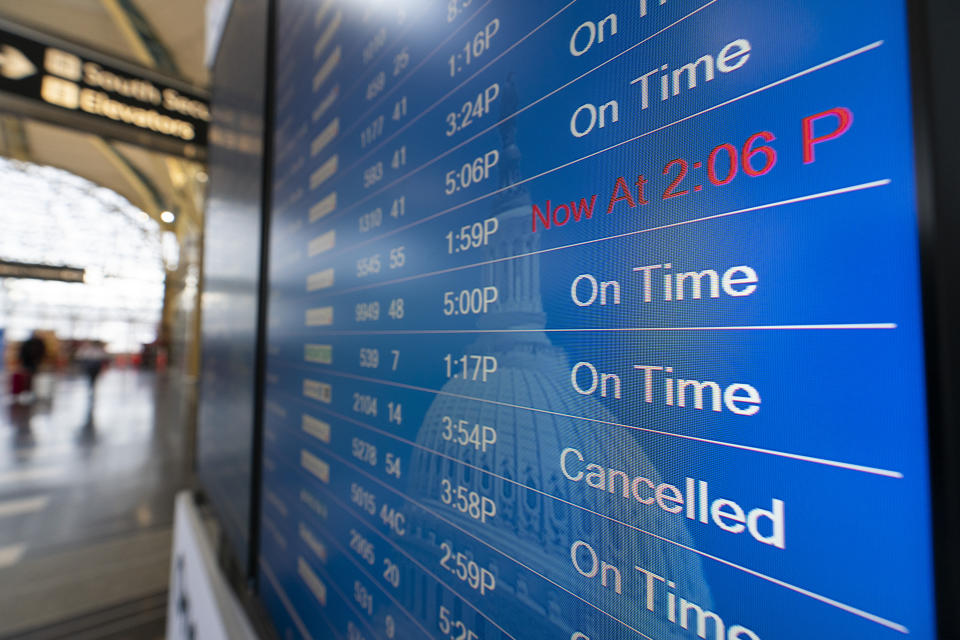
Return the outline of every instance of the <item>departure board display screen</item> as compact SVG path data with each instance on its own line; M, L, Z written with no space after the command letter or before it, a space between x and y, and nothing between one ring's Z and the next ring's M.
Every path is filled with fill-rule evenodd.
M501 640L935 638L933 567L914 150L906 7L902 0L337 1L281 0L277 5L269 296L259 575L264 600L282 638Z

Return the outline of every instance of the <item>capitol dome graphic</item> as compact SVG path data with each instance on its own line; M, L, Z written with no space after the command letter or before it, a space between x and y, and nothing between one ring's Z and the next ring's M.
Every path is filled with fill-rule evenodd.
M531 199L521 181L515 118L501 124L500 192L491 206L500 226L487 249L484 285L496 284L500 294L493 310L481 318L475 340L464 352L497 356L498 372L485 385L457 378L448 381L433 401L417 434L417 444L440 455L416 448L412 458L409 493L461 531L418 514L411 517L410 541L437 554L443 541L450 543L496 574L496 591L469 599L507 630L524 629L518 640L566 640L579 630L594 639L638 637L584 600L657 640L689 638L691 632L667 621L661 584L657 614L646 611L645 577L634 569L635 563L682 586L678 594L707 609L713 605L698 555L589 512L609 513L610 496L563 477L558 454L566 447L576 447L590 460L630 459L630 466L655 483L662 481L644 450L646 436L627 429L614 441L598 436L598 424L571 416L587 416L604 421L623 422L595 399L575 394L569 386L570 362L564 350L550 341L542 302L539 255L510 259L539 250L539 239L530 229ZM411 607L429 618L444 604L484 638L500 638L496 628L437 584L424 578L405 598ZM571 545L578 540L588 542L600 557L618 565L623 573L623 595L577 573L571 561ZM628 524L684 545L694 546L684 520L635 502ZM443 479L495 500L496 516L482 523L441 503L438 487ZM444 416L497 429L496 443L484 450L444 440ZM504 84L502 117L516 111L516 90L510 78ZM469 536L473 535L558 584L561 589ZM463 594L470 592L451 575L438 572L438 576Z

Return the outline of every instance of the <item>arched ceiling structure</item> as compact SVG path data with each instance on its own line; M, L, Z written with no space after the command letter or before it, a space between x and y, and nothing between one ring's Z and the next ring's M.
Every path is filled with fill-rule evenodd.
M111 57L152 69L201 88L208 86L209 72L204 62L206 0L0 0L0 18L72 41ZM117 192L157 219L164 210L171 210L184 217L199 222L206 175L201 164L162 154L134 145L108 140L80 130L64 128L7 113L0 113L0 155L65 169Z
M43 32L82 44L87 47L130 62L155 69L164 74L174 76L199 87L207 87L210 75L204 64L206 0L0 0L0 16Z

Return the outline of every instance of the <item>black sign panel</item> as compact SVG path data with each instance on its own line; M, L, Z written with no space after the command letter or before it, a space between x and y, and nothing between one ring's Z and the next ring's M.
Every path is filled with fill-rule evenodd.
M0 278L10 278L52 280L79 283L84 282L85 269L58 265L51 265L5 261L0 261Z
M0 24L0 92L7 94L5 104L13 103L24 114L130 141L167 150L175 149L189 156L200 156L207 141L207 130L210 117L208 100L195 90L147 71L117 61L107 62L103 57L90 54L78 48Z

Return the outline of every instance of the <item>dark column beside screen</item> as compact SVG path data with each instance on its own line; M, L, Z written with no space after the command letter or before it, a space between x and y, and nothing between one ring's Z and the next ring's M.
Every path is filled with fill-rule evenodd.
M262 49L266 40L266 11L261 3L244 0L234 3L213 69L212 116L209 169L210 181L205 223L204 280L202 299L202 337L203 355L198 412L197 473L231 544L234 557L243 568L248 564L253 450L256 334L260 267L263 162L262 158L265 64Z
M737 0L319 2L283 0L278 5L269 319L260 572L264 599L283 637L571 640L715 638L721 640L934 638L932 562L911 103L905 2Z

